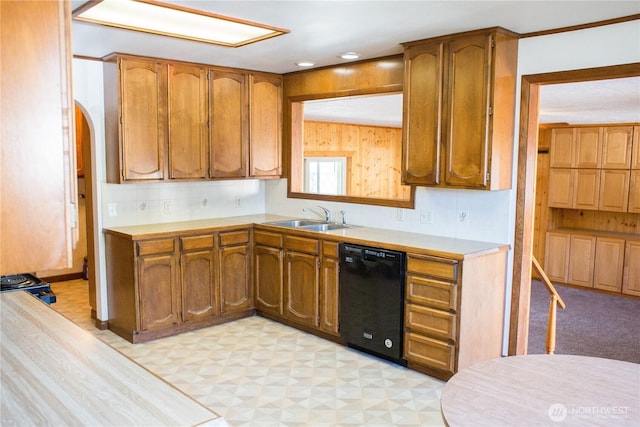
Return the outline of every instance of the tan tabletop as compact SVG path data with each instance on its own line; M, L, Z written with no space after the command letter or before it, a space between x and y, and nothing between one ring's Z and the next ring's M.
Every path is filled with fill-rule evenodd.
M80 425L103 426L226 426L224 419L74 324L33 296L23 291L0 293L1 326L0 345L0 394L1 398L0 425L42 425L63 426Z
M640 426L640 364L606 359L568 355L528 355L506 357L476 364L455 374L444 387L441 399L441 408L444 421L450 426L493 426L560 426Z

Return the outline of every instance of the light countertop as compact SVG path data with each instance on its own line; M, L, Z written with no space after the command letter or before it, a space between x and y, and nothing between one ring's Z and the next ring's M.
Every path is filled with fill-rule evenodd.
M227 426L226 422L218 415L82 329L27 292L17 291L0 293L1 315L0 346L3 361L0 365L1 425L93 425L98 426L153 425L192 426Z
M359 244L383 247L394 250L423 252L430 255L457 258L461 259L509 250L509 244L469 240L376 228L371 227L353 226L349 228L324 231L306 231L294 228L284 227L273 227L273 229L288 232L306 233L319 238L336 241L346 241ZM283 216L267 214L252 215L166 223L113 227L105 228L104 232L125 236L135 240L160 237L168 235L201 232L205 233L236 227L258 225L291 218Z

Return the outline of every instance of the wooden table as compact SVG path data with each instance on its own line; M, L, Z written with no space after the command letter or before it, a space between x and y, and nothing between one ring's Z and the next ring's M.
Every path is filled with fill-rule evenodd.
M606 359L568 355L528 355L506 357L479 363L455 374L444 387L441 399L441 408L444 421L450 426L561 426L640 426L640 364Z
M77 326L27 292L18 291L0 294L1 329L0 340L0 384L1 404L0 425L60 425L127 426L149 425L158 426L226 426L226 422L218 415Z

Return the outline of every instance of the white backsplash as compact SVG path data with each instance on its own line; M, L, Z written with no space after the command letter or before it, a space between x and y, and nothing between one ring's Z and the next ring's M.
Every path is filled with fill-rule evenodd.
M250 179L248 180L234 180L199 182L167 182L120 184L102 183L102 218L104 227L183 221L264 213L265 209L265 181Z
M415 209L405 209L356 204L319 201L304 199L287 199L287 181L283 179L266 182L266 211L270 213L290 216L316 218L314 214L302 211L303 208L313 208L319 205L327 208L332 212L332 220L341 221L340 211L345 210L347 223L357 225L465 239L502 243L509 243L511 239L508 225L509 219L510 191L488 191L430 188L417 187L415 199ZM464 214L464 222L459 218Z

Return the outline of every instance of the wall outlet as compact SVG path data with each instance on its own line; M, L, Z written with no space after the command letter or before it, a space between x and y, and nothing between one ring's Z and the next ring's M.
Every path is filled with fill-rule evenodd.
M108 216L111 217L116 217L117 215L117 204L115 203L109 203L107 204Z
M423 224L433 224L433 215L432 211L428 210L421 210L420 215L420 222Z
M147 203L145 202L140 202L138 205L138 210L141 212L145 211L147 207Z
M242 201L241 197L236 196L235 199L235 207L237 208L241 208L242 206Z
M459 224L467 225L469 222L469 217L468 212L464 210L459 210L461 211L458 211L457 219Z
M163 210L164 214L171 214L172 210L172 202L169 200L163 202Z
M397 208L396 211L396 221L400 222L404 221L404 210L401 208Z

